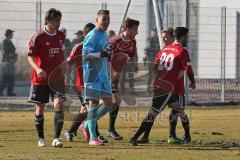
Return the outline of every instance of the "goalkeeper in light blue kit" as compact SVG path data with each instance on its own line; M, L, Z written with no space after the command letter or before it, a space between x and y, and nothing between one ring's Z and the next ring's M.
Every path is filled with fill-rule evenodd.
M107 35L105 31L107 30L110 22L109 10L99 10L97 14L96 23L96 27L92 31L88 33L84 40L83 45L83 49L82 56L84 88L84 93L85 99L89 100L88 116L87 120L80 127L81 132L82 132L89 143L89 145L96 146L105 145L97 139L96 130L95 131L97 120L99 119L107 113L111 109L112 103L112 90L110 78L110 70L109 65L110 55L107 50L109 44ZM102 102L99 106L99 101L101 98Z

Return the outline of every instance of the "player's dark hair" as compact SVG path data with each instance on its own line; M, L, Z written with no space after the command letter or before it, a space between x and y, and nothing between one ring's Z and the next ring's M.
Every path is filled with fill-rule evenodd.
M97 12L97 16L102 15L109 15L110 11L108 10L100 10Z
M47 24L47 20L52 20L58 17L62 17L62 13L58 10L57 10L54 8L50 8L45 14L45 26Z
M114 30L109 30L108 33L108 37L114 36L116 33L115 34Z
M175 36L173 35L174 29L170 27L168 27L164 28L161 32L161 34L164 33L169 33L170 37L171 37Z
M189 30L187 29L189 28L183 27L176 27L174 31L174 37L178 40L183 36L187 35Z
M127 28L131 28L135 26L139 26L140 22L137 20L132 19L130 18L126 18L123 23L122 28L123 26L123 30L126 30Z
M95 28L95 25L92 23L87 23L84 27L83 32L86 34L91 31L91 30Z

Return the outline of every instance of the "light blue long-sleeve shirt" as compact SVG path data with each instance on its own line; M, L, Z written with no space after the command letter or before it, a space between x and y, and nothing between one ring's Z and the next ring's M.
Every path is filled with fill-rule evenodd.
M93 30L88 33L84 40L83 45L82 55L83 73L83 77L84 83L93 82L97 83L98 82L109 81L109 74L108 59L106 58L96 58L89 61L86 61L87 54L88 55L92 53L96 53L101 52L107 50L108 44L109 46L108 38L106 32L104 32L96 28L93 29Z

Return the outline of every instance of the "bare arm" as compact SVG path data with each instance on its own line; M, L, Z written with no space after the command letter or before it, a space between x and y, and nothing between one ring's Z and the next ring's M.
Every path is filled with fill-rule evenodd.
M32 68L36 71L38 76L44 78L48 77L47 76L46 72L37 65L33 57L32 56L28 56L28 61Z
M194 77L194 73L192 69L191 65L188 65L187 72L187 74L189 78L191 83L190 82L189 88L195 89L196 87L195 78Z

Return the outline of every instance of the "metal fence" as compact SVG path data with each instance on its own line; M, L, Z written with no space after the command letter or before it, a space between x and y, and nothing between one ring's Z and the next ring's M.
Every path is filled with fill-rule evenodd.
M165 0L163 8L164 26L176 27L177 26L182 26L187 23L190 30L190 37L188 49L192 59L192 63L197 80L199 84L197 90L191 91L187 95L189 102L197 103L215 102L215 101L226 102L231 101L238 102L240 94L238 89L240 73L240 47L239 43L240 39L240 18L239 9L226 8L224 16L224 8L207 8L199 6L198 0L189 0L189 12L185 12L186 6L183 6L182 0ZM29 86L29 77L30 67L26 61L27 44L30 37L37 29L44 25L44 15L45 11L52 7L60 9L63 14L61 27L67 28L67 37L72 40L76 31L81 30L86 23L95 21L96 12L103 7L109 9L111 13L111 23L109 28L118 33L120 26L127 4L115 4L111 2L105 3L96 2L95 4L86 2L72 3L36 2L24 2L0 1L0 18L1 22L0 27L0 41L3 41L5 29L10 28L16 31L14 34L13 42L16 46L19 57L17 64L17 73L16 77L18 81L16 87L22 87L19 91L25 90L24 85ZM145 42L150 30L155 26L154 14L151 4L146 0L130 6L127 16L140 20L139 33L137 37L137 43L139 58L140 63L144 55ZM230 92L234 89L235 98L231 99ZM220 93L215 95L211 90L211 86L216 86L214 92ZM202 100L201 97L207 97Z
M186 25L190 30L190 37L188 46L188 50L192 59L192 64L198 84L196 90L188 90L186 87L187 93L187 99L189 103L196 104L212 104L221 103L225 104L228 103L235 104L239 103L240 98L239 77L239 65L240 61L239 56L240 55L239 48L239 21L240 23L239 12L240 8L225 8L227 7L213 8L201 7L198 1L190 0L188 5L189 9L186 15L184 15L184 9L185 9L183 1L170 0L165 2L164 13L164 25L173 27L180 26L185 26L184 22L188 22Z
M67 37L71 40L75 37L74 33L79 30L82 30L85 24L91 22L95 24L96 12L104 7L111 11L111 23L108 29L114 30L117 34L119 31L124 14L127 4L102 3L98 2L94 4L81 1L78 3L65 3L43 2L39 1L35 2L24 2L4 1L0 1L0 18L1 22L0 27L0 41L4 40L4 33L7 28L15 30L13 39L12 40L16 47L16 51L19 55L19 60L17 63L17 71L18 75L16 77L20 80L24 80L29 78L28 74L30 70L30 66L26 63L25 64L28 41L33 34L44 25L44 15L47 10L52 7L60 10L63 14L61 26L67 29ZM148 25L146 21L146 8L145 4L137 4L130 7L127 16L140 20L141 23L139 27L139 36L137 36L138 47L138 51L141 59L142 52L144 49L146 36L147 36L146 26Z

